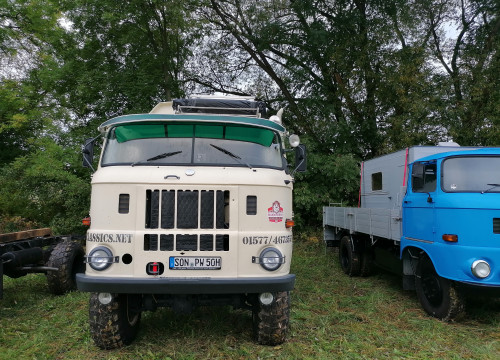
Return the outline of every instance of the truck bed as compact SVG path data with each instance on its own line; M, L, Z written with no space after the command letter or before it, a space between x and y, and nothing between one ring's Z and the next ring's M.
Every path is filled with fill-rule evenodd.
M40 229L28 230L24 231L14 232L12 233L0 234L0 244L15 242L17 241L31 239L29 238L44 237L51 236L52 232L50 228L42 228Z
M401 228L401 209L356 208L348 207L323 207L323 225L325 229L325 240L340 240L335 238L327 238L329 233L328 228L337 228L349 230L351 234L358 233L400 241L402 229Z

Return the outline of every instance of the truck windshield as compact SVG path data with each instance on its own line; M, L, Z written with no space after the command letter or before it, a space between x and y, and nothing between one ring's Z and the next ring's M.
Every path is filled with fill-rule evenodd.
M142 123L119 125L110 130L106 143L102 160L101 166L126 165L192 165L258 167L283 168L283 157L278 134L268 129L249 126L219 124L211 123L172 123Z
M478 192L483 193L496 192L500 192L500 157L488 156L473 156L467 157L455 157L447 159L443 162L442 169L442 189L446 192Z

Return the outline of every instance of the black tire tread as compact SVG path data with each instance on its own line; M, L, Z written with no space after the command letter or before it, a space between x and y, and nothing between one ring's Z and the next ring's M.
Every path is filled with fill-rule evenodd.
M275 301L268 306L262 305L257 301L256 309L254 309L254 334L257 342L262 345L270 345L272 346L281 344L285 341L289 326L290 310L290 296L289 292L279 292L275 294Z
M49 267L54 267L60 269L57 271L47 271L47 279L49 290L52 294L61 295L71 291L76 290L76 272L84 272L84 252L83 247L79 243L72 241L64 241L57 244L51 252L47 265Z
M351 277L360 276L361 266L360 255L355 251L353 249L352 238L346 235L341 239L339 247L339 261L341 268L345 274ZM344 258L344 249L346 250L347 254L345 254L348 258ZM344 261L347 260L347 263Z
M434 272L432 261L425 253L421 257L417 266L417 273L415 277L415 287L417 292L417 296L422 306L427 313L432 316L446 322L451 321L463 314L465 310L465 298L463 293L456 286L454 282L448 279L442 278L435 274L436 277L438 277L442 287L444 300L440 306L434 306L428 301L423 291L421 278L423 270L425 266L429 267L430 266Z
M118 295L110 304L104 305L99 302L98 297L98 293L91 293L89 304L89 322L91 335L96 345L103 350L117 349L129 344L135 339L138 329L140 321L140 314L135 324L131 325L127 318L126 299L126 295Z

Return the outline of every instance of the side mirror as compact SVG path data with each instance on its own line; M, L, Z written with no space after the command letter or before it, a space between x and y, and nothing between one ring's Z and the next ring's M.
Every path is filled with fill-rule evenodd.
M82 153L83 155L83 164L82 162L83 167L91 168L93 171L92 161L93 163L94 142L95 138L89 138L85 140Z
M305 172L307 169L307 165L306 146L303 144L299 144L295 149L295 168L294 172Z

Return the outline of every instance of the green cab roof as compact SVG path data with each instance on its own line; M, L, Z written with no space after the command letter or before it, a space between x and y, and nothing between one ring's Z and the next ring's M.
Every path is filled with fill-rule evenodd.
M178 123L191 122L201 122L227 124L233 124L246 125L264 128L281 132L285 132L285 128L282 125L266 119L235 116L213 115L162 114L137 114L133 115L129 115L119 116L106 121L99 126L99 131L104 132L108 131L111 127L133 123L154 122Z

